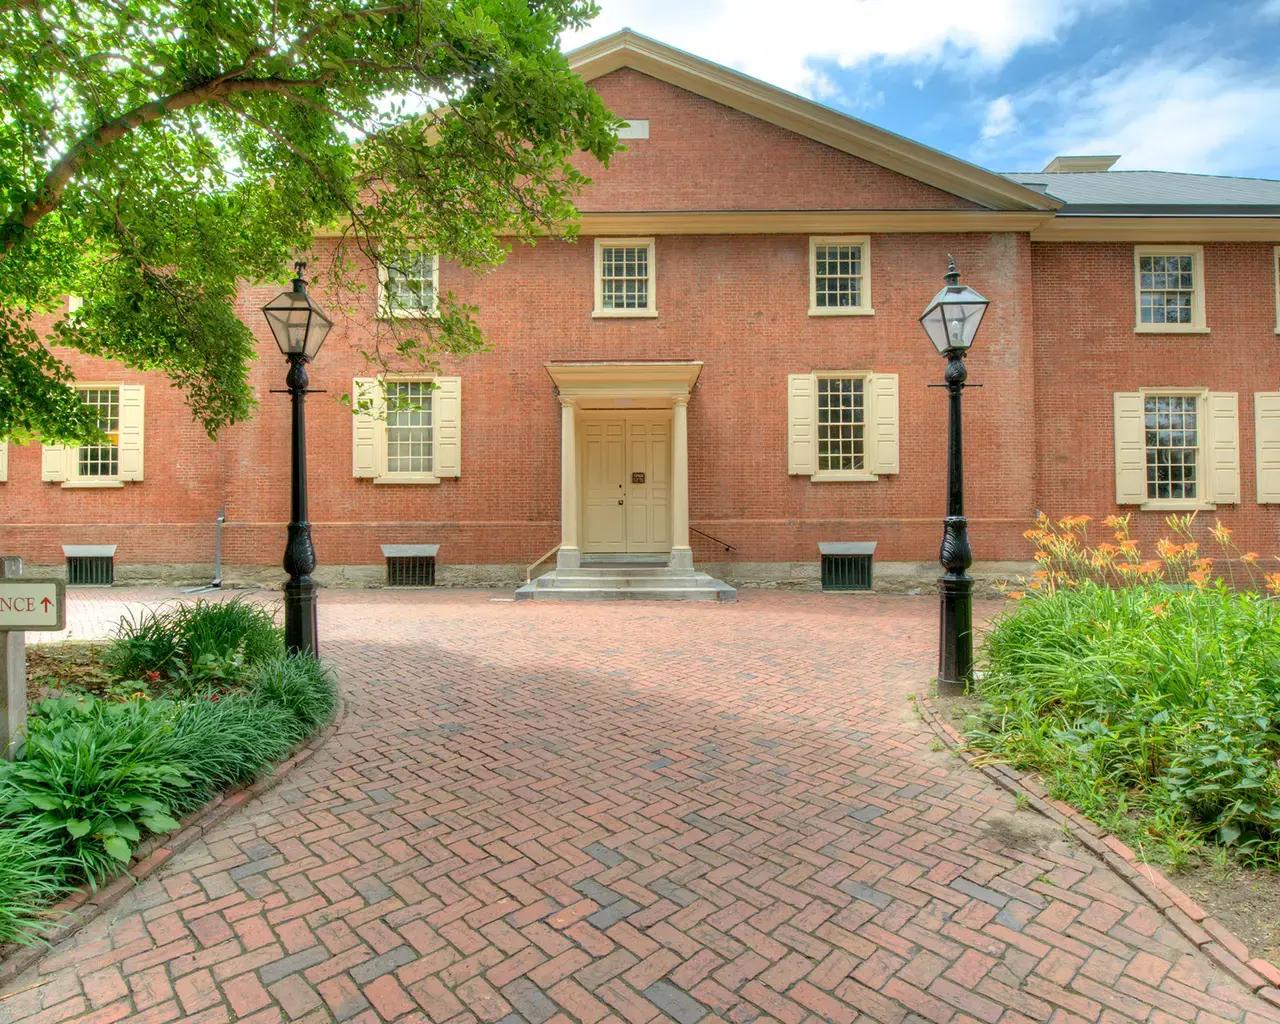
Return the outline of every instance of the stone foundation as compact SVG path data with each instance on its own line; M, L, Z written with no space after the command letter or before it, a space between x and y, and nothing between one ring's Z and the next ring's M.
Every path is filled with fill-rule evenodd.
M820 566L817 561L803 562L746 562L698 563L697 569L738 588L758 588L821 591ZM214 576L213 564L116 564L115 574L116 585L192 587L208 584ZM437 587L514 589L525 583L524 564L438 564ZM905 594L934 593L941 568L934 562L878 562L873 563L873 591L879 594ZM321 586L332 588L379 588L385 586L386 572L384 565L334 565L317 567L314 577ZM998 581L1013 581L1017 576L1029 577L1036 567L1032 562L983 562L970 569L975 579L975 596L996 597ZM278 589L287 577L283 570L275 566L223 565L223 586ZM66 565L26 565L25 575L35 578L66 578ZM539 568L538 575L555 565L550 561Z

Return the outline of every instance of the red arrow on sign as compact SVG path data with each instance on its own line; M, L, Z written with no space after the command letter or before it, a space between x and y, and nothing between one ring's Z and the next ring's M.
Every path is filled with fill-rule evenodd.
M47 613L52 602L47 598L43 598L41 602L43 607L43 610Z

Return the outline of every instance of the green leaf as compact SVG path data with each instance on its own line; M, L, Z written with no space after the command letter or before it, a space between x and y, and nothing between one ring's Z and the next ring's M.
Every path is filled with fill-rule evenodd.
M122 862L128 862L131 856L131 848L127 842L118 836L109 836L104 841L104 848L109 855Z
M135 843L140 840L140 833L137 826L132 820L121 817L117 817L112 820L110 828L104 831L120 836L129 841Z
M59 809L63 806L63 802L47 795L43 794L28 794L26 798L34 807L44 810L50 811Z
M1241 829L1234 824L1228 823L1219 827L1218 832L1218 840L1225 845L1232 845L1238 840L1241 834Z
M180 827L180 822L165 813L158 813L140 817L141 823L153 832L159 834L171 832Z
M73 838L81 838L90 832L91 824L88 820L80 819L71 819L65 822L65 826L67 830Z

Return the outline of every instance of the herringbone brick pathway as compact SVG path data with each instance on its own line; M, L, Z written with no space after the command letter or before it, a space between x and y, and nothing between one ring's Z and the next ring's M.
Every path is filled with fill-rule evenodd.
M935 601L745 592L737 605L535 605L498 602L483 592L329 592L321 603L325 654L341 667L349 712L340 732L280 787L248 805L5 990L0 1011L8 1021L320 1021L546 1024L906 1022L1258 1022L1280 1018L1191 947L1111 871L934 744L905 698L934 665Z

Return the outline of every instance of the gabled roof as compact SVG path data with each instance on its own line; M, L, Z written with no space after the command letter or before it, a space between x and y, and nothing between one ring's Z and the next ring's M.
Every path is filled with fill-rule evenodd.
M1041 189L1064 202L1061 215L1190 216L1280 216L1280 181L1160 171L1108 171L1102 172L1012 172L1005 176L1029 187Z
M624 66L907 176L993 210L1026 211L1055 211L1062 204L1053 196L835 110L625 29L567 53L570 66L588 82Z

